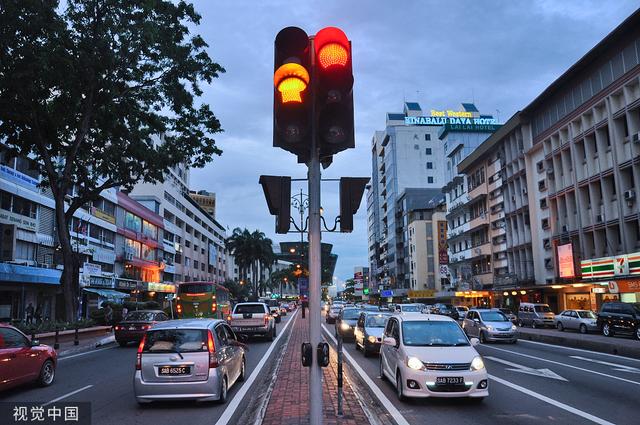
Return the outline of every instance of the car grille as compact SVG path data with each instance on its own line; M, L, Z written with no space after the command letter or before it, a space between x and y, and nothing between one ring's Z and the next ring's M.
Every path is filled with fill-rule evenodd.
M496 330L501 331L510 331L511 329L511 327L507 327L509 328L499 328Z
M428 389L433 392L466 392L471 387L464 384L450 384L446 385L438 385L428 386Z
M491 336L494 338L506 338L504 339L512 338L513 336L513 334L492 334Z
M470 369L471 363L424 363L427 370L443 370L447 371L468 370Z

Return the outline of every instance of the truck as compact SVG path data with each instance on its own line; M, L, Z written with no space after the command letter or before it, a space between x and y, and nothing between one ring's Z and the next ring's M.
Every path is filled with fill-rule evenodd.
M276 335L276 326L275 319L272 315L268 306L262 302L246 302L236 304L233 309L232 313L227 318L228 323L235 333L250 336L256 335L266 337L269 341L273 341Z

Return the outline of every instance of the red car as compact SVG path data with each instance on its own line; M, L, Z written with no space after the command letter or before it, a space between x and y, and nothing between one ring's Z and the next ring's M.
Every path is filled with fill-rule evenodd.
M162 321L168 320L170 318L161 310L139 310L135 311L129 312L123 320L115 326L115 338L119 345L123 347L127 345L130 342L134 342L139 343L148 329L156 323Z
M36 382L42 386L49 386L54 382L57 360L57 354L52 347L39 344L37 340L32 341L24 334L14 327L6 324L0 324L0 370L0 391L25 383Z

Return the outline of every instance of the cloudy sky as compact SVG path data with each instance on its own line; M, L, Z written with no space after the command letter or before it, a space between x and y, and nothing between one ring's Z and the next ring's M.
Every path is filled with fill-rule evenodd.
M310 35L327 26L341 27L352 41L355 84L354 89L356 130L356 148L338 155L322 177L371 176L370 142L374 131L384 129L386 112L401 112L404 100L421 102L423 110L457 108L461 102L474 101L482 113L498 115L502 123L523 107L638 7L638 0L582 1L485 1L351 0L297 1L199 0L194 3L203 19L197 30L210 45L209 54L228 71L205 90L204 101L211 104L225 131L215 138L225 153L205 168L193 171L191 185L195 189L205 189L217 193L217 219L231 230L237 226L262 230L275 241L296 240L299 235L274 235L274 217L269 215L258 180L260 174L306 176L306 167L297 164L294 155L272 147L273 41L279 30L287 26L300 26ZM367 265L366 205L363 201L354 220L355 231L351 234L323 234L323 242L333 243L333 251L339 255L336 274L341 280L353 275L353 267ZM324 183L321 203L331 223L338 212L338 189L336 183Z

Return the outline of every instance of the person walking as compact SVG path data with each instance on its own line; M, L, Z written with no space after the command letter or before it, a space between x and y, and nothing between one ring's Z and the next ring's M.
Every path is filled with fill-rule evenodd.
M113 327L113 322L112 324L113 318L113 310L110 304L107 304L107 305L104 312L105 324Z
M28 324L32 324L33 322L34 308L32 303L29 303L25 310L26 314L26 323Z
M42 321L42 309L41 305L38 305L35 310L34 316L36 325L40 325Z

